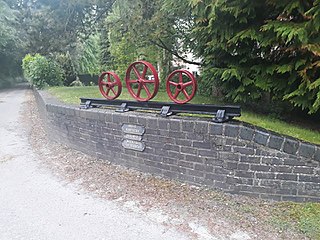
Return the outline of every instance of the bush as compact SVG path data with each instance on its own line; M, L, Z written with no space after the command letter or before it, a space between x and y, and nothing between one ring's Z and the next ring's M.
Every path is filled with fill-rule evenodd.
M22 68L25 76L32 85L39 89L41 89L46 86L57 86L62 85L63 81L63 75L64 73L61 67L54 61L38 54L33 55L27 54L23 60Z
M59 54L56 56L55 57L55 61L60 65L63 70L64 74L63 79L64 77L63 85L65 86L69 86L73 83L72 82L76 81L77 74L71 56L69 52L68 52L64 54Z

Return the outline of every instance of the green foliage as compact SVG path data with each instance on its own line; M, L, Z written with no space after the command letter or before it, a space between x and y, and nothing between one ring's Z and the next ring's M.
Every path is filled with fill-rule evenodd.
M95 33L97 34L91 35L90 35L88 39L84 42L78 41L77 45L76 54L75 53L76 59L74 59L74 60L76 67L76 72L79 74L88 74L92 75L99 74L101 71L101 55L100 38L100 34Z
M319 33L320 25L320 0L313 1L287 0L283 1L269 0L260 1L240 0L218 0L214 1L206 0L202 1L190 0L195 17L196 25L194 29L194 35L197 41L197 54L203 58L203 80L211 85L221 87L228 99L238 102L248 103L253 102L260 102L266 104L264 97L268 93L272 102L288 102L293 106L308 110L310 114L320 111L320 37Z
M2 0L0 0L0 88L6 87L11 85L15 82L15 78L21 73L20 69L20 62L21 54L23 47L22 36L20 36L18 29L17 17L17 12L10 8L6 2Z
M46 86L57 86L62 85L63 79L63 71L61 67L53 60L47 58L38 54L33 55L28 54L23 60L22 69L23 67L25 77L29 80L32 85L39 89L41 89Z
M55 57L55 61L60 65L63 70L63 80L64 78L63 85L65 86L69 86L72 82L76 80L76 76L77 76L75 68L74 63L69 52L68 52L64 54L57 54Z
M108 70L113 70L123 79L128 66L133 62L137 60L147 60L155 65L160 60L161 52L157 47L150 43L149 39L145 37L141 31L149 27L144 24L146 19L142 18L138 13L142 9L141 1L135 2L130 5L125 1L120 1L114 5L113 10L108 17L105 24L108 31L108 41L110 45L109 50L112 63L104 67ZM140 28L136 28L138 24Z

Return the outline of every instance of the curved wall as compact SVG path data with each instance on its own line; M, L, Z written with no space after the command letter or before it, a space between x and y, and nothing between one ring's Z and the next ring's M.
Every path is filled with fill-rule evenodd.
M219 124L204 119L179 117L162 118L155 114L131 112L123 113L118 113L112 110L100 109L83 110L76 107L56 103L43 92L34 91L41 115L45 121L48 134L51 139L68 145L92 156L141 171L199 185L204 185L227 192L283 201L320 201L320 147L285 136L281 136L271 132L238 122Z

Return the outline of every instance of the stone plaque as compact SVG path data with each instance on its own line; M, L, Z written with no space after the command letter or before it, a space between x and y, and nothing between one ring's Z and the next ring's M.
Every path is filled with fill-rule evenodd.
M142 136L145 132L145 128L144 126L136 125L127 124L123 124L122 127L122 131L127 134L137 135Z
M145 148L145 144L143 142L131 140L126 139L122 141L122 146L127 149L138 151L143 152Z
M142 141L142 136L129 134L125 134L124 136L124 140L125 139L137 141Z

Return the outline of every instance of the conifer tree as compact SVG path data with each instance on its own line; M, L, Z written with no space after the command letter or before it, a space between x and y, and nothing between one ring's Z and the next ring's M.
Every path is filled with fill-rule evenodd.
M197 52L203 59L203 77L206 82L221 86L227 97L237 102L245 102L260 101L265 94L270 94L273 101L285 101L295 106L308 110L310 114L319 112L320 106L320 0L284 0L280 1L274 0L261 0L257 1L245 0L190 0L195 17L196 25L194 32L198 43Z

